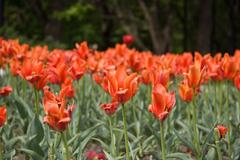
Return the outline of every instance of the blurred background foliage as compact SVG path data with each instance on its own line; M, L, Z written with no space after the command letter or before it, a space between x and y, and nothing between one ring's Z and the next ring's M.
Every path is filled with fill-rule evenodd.
M41 44L47 44L50 49L55 48L65 48L63 49L73 48L75 43L86 40L93 47L97 47L97 49L102 50L115 45L115 43L122 42L122 35L127 34L132 34L135 38L135 42L133 46L140 50L151 50L156 53L192 51L198 50L204 53L210 52L214 53L219 51L232 53L235 49L240 48L240 0L146 0L56 0L0 0L1 4L1 20L0 35L5 38L19 38L21 42L26 42L32 45Z

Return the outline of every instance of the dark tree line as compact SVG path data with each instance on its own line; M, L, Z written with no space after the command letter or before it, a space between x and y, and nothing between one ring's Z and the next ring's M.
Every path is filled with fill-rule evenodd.
M0 19L1 25L0 32L3 37L8 38L20 38L23 42L27 42L31 44L47 44L52 47L72 48L75 42L86 40L91 44L97 44L99 49L105 49L121 41L122 34L132 34L135 38L134 46L141 50L150 49L156 53L192 51L198 50L204 53L211 52L228 52L232 53L235 49L240 48L240 0L181 0L177 1L171 0L97 0L70 0L72 1L58 0L45 1L37 0L0 0L0 6L1 10Z

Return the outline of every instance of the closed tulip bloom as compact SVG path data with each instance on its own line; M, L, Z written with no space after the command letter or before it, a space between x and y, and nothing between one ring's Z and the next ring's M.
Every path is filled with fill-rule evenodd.
M129 75L127 75L126 70L124 66L120 66L115 73L110 72L109 74L108 72L106 77L108 82L108 91L110 94L112 98L112 101L121 103L125 103L126 102L135 95L136 92L138 87L138 78L137 73L133 73Z
M6 120L7 116L7 110L5 105L1 106L0 107L0 126L1 128L4 124Z
M219 125L216 127L218 130L220 138L224 138L227 133L228 129L224 126L223 125Z
M152 104L150 104L148 109L149 111L149 112L153 113L155 117L162 121L164 121L172 109L175 104L175 96L174 92L168 93L166 89L163 85L159 83L153 86L152 97Z
M199 63L195 63L195 64L190 66L188 76L187 74L188 81L190 86L194 87L198 87L200 85L201 79L201 70L200 65Z
M178 88L180 97L183 101L189 102L193 99L194 93L194 92L193 88L189 87L188 84L183 82L183 83L180 84Z
M12 91L13 90L11 86L6 86L1 88L0 89L0 96L4 96L4 97L9 95Z
M132 35L128 34L129 35L124 35L123 38L123 42L128 45L131 45L134 41L134 39Z

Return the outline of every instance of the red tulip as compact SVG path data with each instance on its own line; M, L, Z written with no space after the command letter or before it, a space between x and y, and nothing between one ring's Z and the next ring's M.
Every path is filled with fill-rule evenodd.
M97 152L93 150L90 150L86 152L86 156L87 160L105 160L106 158L105 154L103 153L97 153Z
M111 115L114 113L115 113L115 112L117 109L119 104L117 103L119 102L111 102L113 103L106 104L102 104L101 107L106 113L106 114Z
M6 86L1 88L0 89L0 96L8 96L12 91L13 90L11 86Z
M129 35L124 35L123 38L123 42L128 45L131 45L134 41L134 37L132 35L128 34Z
M7 116L7 110L5 105L1 106L0 107L0 126L1 128L4 124L6 120Z
M216 128L218 129L220 138L224 138L226 134L228 129L224 126L222 125L218 125Z

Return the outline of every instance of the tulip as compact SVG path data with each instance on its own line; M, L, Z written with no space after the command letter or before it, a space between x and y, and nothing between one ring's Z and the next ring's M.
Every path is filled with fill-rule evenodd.
M227 133L228 129L224 126L223 125L219 125L215 128L217 129L219 134L219 138L224 138Z
M128 45L131 45L134 41L134 37L132 35L128 34L129 35L124 35L123 38L123 42Z
M0 89L0 96L3 96L4 97L9 95L12 91L13 90L11 86L6 86L1 88Z
M155 117L161 121L164 121L172 109L175 104L176 100L175 101L175 96L174 92L168 93L166 89L162 84L159 83L154 86L153 85L152 98L152 104L150 104L148 109L149 111L149 112L153 113Z
M120 66L115 73L107 73L107 76L106 76L108 83L108 91L110 94L114 102L124 103L134 96L137 90L138 84L138 77L136 73L133 73L129 75L127 75L126 70L124 66Z
M0 126L1 128L4 124L6 120L7 116L7 110L5 105L1 106L0 107Z

